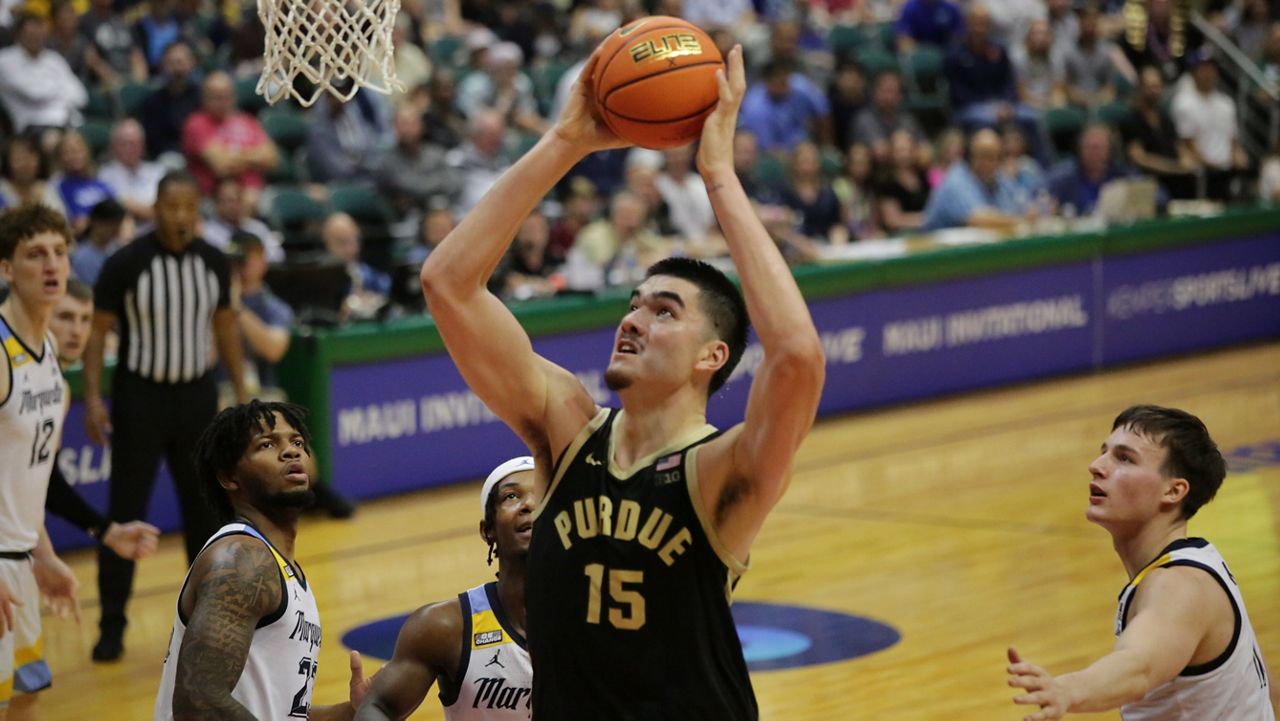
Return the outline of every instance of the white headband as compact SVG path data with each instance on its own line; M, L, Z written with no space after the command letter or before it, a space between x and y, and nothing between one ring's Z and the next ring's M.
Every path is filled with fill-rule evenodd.
M480 497L482 519L486 513L489 497L496 485L506 478L518 472L533 470L534 466L534 459L528 455L511 459L503 463L490 472L483 484Z

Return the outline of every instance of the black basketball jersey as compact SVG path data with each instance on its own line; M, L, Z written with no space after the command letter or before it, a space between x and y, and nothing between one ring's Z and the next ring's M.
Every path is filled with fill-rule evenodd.
M621 411L603 409L570 445L557 465L546 496L536 515L530 550L526 597L528 640L534 668L532 718L544 721L754 721L759 716L742 649L730 611L730 596L738 578L747 569L723 547L699 495L696 467L697 447L718 433L708 425L626 470L613 467L611 435Z

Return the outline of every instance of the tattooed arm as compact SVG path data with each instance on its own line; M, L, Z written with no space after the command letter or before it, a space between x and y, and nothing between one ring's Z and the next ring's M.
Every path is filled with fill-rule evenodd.
M279 606L283 589L279 567L268 549L255 538L232 536L218 541L198 557L180 605L188 614L189 621L179 653L173 702L174 721L253 721L254 715L230 696L245 666L256 623Z

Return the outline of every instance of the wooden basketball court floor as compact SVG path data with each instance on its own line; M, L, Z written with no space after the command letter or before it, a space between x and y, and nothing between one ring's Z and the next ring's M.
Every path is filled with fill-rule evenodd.
M1015 643L1027 658L1058 672L1077 668L1111 648L1115 597L1126 579L1104 531L1085 522L1087 468L1117 411L1134 402L1180 406L1201 415L1225 451L1280 439L1280 344L1268 344L984 392L820 421L800 453L792 487L757 539L752 568L738 587L737 598L818 607L869 617L894 626L903 636L897 644L872 655L824 665L753 674L763 718L775 721L986 721L1022 718L1004 681L1005 648ZM365 503L352 521L308 520L300 530L299 558L317 589L326 636L314 701L325 704L346 698L347 672L340 636L352 626L402 613L491 578L476 530L475 483ZM56 682L42 700L44 719L149 719L184 564L179 538L166 536L159 554L140 566L123 661L108 666L89 663L97 613L94 561L86 552L68 554L83 585L84 624L47 619L46 649ZM1272 464L1230 474L1218 498L1191 521L1191 533L1208 537L1221 548L1242 588L1265 655L1280 668L1280 466ZM442 718L433 693L413 718ZM381 662L366 658L369 672ZM1090 718L1118 719L1114 712Z

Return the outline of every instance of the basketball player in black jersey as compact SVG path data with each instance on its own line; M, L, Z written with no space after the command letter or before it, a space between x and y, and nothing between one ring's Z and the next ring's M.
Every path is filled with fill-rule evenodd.
M729 596L763 522L788 485L794 455L814 420L825 372L820 339L788 268L754 212L733 169L732 146L736 118L745 88L741 50L735 47L718 77L720 102L704 125L697 162L745 292L745 300L720 273L696 261L672 259L656 264L636 290L616 332L605 379L621 400L622 410L599 409L576 376L536 355L525 331L485 284L526 215L570 168L592 151L626 145L599 121L590 86L594 60L587 64L557 125L506 173L426 261L421 276L429 309L456 364L474 392L526 442L537 462L535 492L541 495L531 542L526 597L528 637L534 667L533 716L540 721L755 720L757 709L729 608ZM764 354L753 379L744 422L720 433L705 424L707 398L727 379L746 346L747 314L750 310Z

